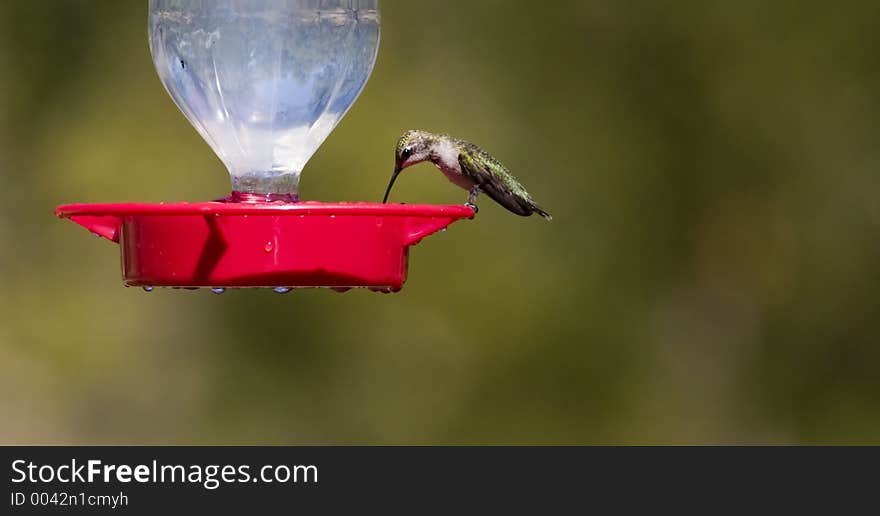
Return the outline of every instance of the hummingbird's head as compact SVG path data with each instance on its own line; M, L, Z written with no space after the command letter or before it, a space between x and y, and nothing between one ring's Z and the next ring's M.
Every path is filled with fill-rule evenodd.
M390 181L386 191L383 203L387 201L388 195L397 177L402 170L410 166L432 159L433 154L432 150L435 144L441 137L426 131L414 130L409 130L402 135L397 143L395 154L395 167Z
M432 146L437 139L437 136L429 132L417 130L409 130L401 136L397 143L395 159L395 169L399 172L408 167L430 159Z

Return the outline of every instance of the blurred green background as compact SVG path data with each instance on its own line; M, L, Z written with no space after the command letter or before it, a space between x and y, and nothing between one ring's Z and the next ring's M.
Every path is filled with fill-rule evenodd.
M517 218L484 198L478 218L458 223L414 248L407 286L398 295L310 290L280 296L270 291L198 292L122 288L116 246L52 216L54 205L69 202L209 200L229 192L226 170L174 106L155 75L147 43L146 0L6 0L0 9L0 443L144 444L239 443L880 443L880 57L880 11L875 2L606 2L442 1L382 0L382 43L376 68L360 99L306 168L300 188L305 199L379 201L391 170L396 137L410 127L447 132L480 143L506 163L556 219ZM466 196L425 163L407 172L395 188L396 201L460 204Z

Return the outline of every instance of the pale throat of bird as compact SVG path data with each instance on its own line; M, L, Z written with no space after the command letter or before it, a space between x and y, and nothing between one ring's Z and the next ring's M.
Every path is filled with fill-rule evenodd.
M459 151L451 141L447 140L443 140L434 145L433 147L431 155L436 157L436 161L433 162L442 168L460 173L460 166L458 162L459 156Z

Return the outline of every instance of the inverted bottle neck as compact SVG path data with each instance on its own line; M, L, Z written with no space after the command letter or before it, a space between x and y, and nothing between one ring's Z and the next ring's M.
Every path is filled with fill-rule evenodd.
M225 202L248 203L281 202L298 202L299 198L296 194L288 193L281 194L275 193L257 193L233 191L229 196L224 199Z
M231 173L232 187L233 194L231 202L273 202L277 201L288 202L295 202L299 200L298 194L299 180L300 175L298 171L286 170L273 170L243 173Z

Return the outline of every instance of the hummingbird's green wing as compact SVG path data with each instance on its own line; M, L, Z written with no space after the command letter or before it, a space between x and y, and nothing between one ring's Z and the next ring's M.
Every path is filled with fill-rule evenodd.
M534 204L526 191L500 163L490 156L486 155L479 149L473 149L477 152L460 152L459 157L459 163L463 173L474 181L488 196L513 213L523 216L532 215Z

